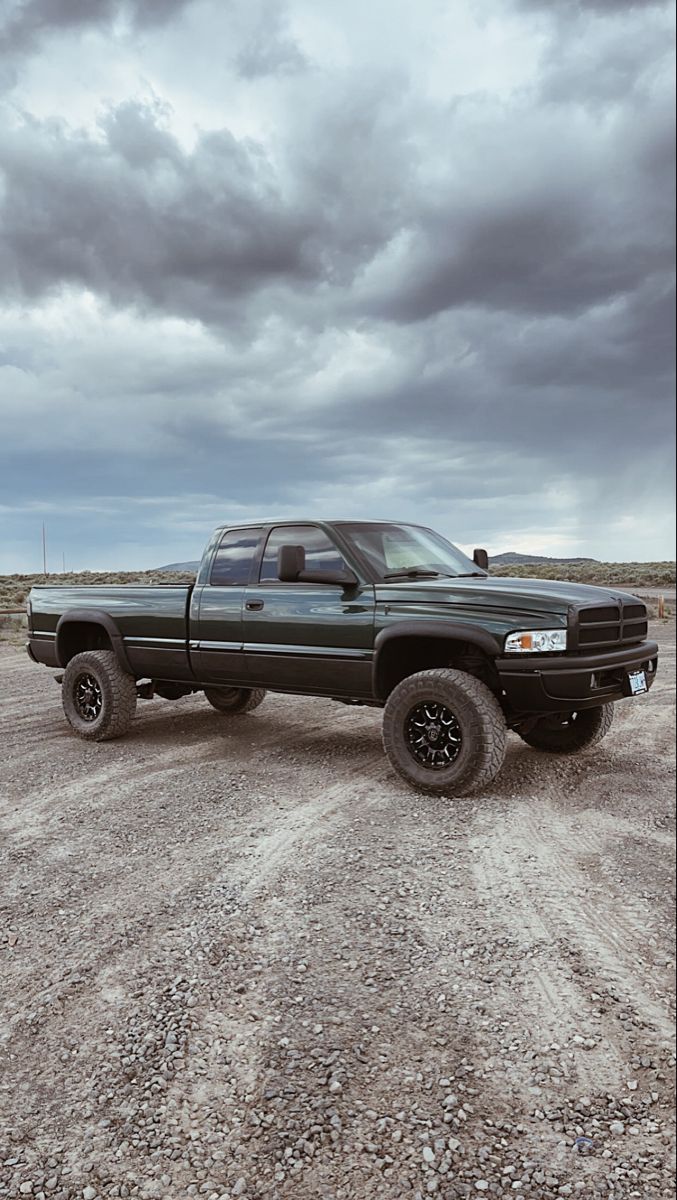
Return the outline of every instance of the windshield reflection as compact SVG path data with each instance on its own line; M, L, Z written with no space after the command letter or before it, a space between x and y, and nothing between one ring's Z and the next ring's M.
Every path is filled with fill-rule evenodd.
M382 582L394 579L474 576L485 577L485 573L459 549L440 535L423 527L401 524L365 524L346 524L342 530Z

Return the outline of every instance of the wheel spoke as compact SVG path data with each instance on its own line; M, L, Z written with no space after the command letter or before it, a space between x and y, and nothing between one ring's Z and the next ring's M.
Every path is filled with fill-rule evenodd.
M99 716L103 706L103 696L101 688L97 680L92 674L86 672L76 677L73 687L73 699L79 715L85 722L94 722Z
M448 767L457 759L462 747L462 733L458 720L453 712L442 703L435 701L422 701L411 709L405 721L405 732L407 744L412 757L421 765L428 769L437 771Z

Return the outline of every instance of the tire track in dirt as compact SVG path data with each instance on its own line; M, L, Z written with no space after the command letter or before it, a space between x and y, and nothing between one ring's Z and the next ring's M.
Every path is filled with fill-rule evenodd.
M657 970L666 963L646 953L646 931L639 900L624 906L620 897L610 899L605 888L592 888L584 870L587 856L603 853L607 838L590 831L585 840L576 838L577 817L572 820L541 799L537 811L526 803L512 808L490 835L471 838L478 894L488 908L492 893L498 892L501 901L494 909L495 919L516 938L532 942L533 968L521 978L537 1027L556 1043L592 1036L597 1050L576 1056L579 1068L588 1085L597 1087L603 1078L611 1088L622 1086L627 1037L620 1021L613 1018L615 1003L621 1012L631 1007L645 1028L645 1039L657 1043L671 1036L672 1026L668 1004L669 982L663 971L661 990L657 989Z
M657 753L651 732L666 735L669 710L661 695L626 711L601 753L565 763L531 752L511 737L505 769L488 795L455 801L418 797L391 775L381 751L378 713L299 698L272 696L254 716L227 722L198 698L141 705L129 738L102 746L86 746L65 730L54 683L19 655L8 674L19 701L3 711L28 716L20 701L28 682L38 681L39 714L17 732L0 766L7 829L5 921L19 932L18 944L2 948L6 1043L0 1047L0 1067L9 1069L14 1094L0 1093L5 1127L21 1124L20 1167L0 1167L0 1180L27 1178L31 1154L56 1157L73 1169L67 1187L81 1196L83 1149L103 1180L143 1189L151 1177L164 1200L184 1200L189 1186L209 1180L218 1196L244 1175L252 1200L303 1200L413 1196L437 1177L420 1156L423 1143L450 1160L438 1194L466 1179L520 1180L525 1161L546 1174L574 1187L583 1200L599 1195L622 1156L639 1155L635 1193L648 1198L667 1194L653 1180L663 1178L665 1006L658 977L664 937L650 898L667 871L669 742ZM612 1159L572 1157L571 1138L594 1118ZM619 1144L608 1138L611 1117L637 1121L638 1132ZM22 802L36 815L34 829L21 830ZM583 1114L568 1101L585 1093L591 1099ZM620 1182L614 1188L619 1200L634 1194ZM596 1043L589 1049L573 1040L588 1033ZM624 872L626 848L638 872ZM459 1150L437 1150L451 1136Z

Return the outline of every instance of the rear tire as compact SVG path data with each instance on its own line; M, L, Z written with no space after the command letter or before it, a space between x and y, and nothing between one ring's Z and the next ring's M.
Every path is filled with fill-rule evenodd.
M405 679L395 687L388 699L384 711L383 736L385 751L394 769L412 786L419 791L449 796L464 795L488 786L497 775L504 760L507 736L505 718L496 697L483 682L464 672L449 668L422 671Z
M527 732L518 732L523 741L533 748L549 753L574 754L594 746L600 742L610 730L613 721L614 711L614 704L607 704L568 714L556 714L541 718L535 726Z
M122 670L113 651L91 650L75 655L69 662L64 673L62 685L62 702L65 715L73 730L85 740L96 741L112 740L123 735L128 729L136 710L136 683L134 678Z
M233 715L249 713L258 707L266 697L266 691L262 689L233 688L205 689L204 694L209 704L220 712Z

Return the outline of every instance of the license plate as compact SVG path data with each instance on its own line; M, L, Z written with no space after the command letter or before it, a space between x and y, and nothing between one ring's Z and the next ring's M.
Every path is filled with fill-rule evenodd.
M647 692L648 688L645 671L641 670L628 673L628 677L631 695L638 695Z

